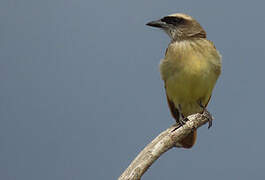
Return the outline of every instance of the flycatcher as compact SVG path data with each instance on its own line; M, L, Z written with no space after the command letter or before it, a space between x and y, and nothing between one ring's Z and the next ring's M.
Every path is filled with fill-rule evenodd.
M165 57L161 60L160 69L161 76L165 83L165 88L168 104L172 115L178 124L184 125L186 116L197 113L203 113L211 97L212 91L221 72L221 56L212 42L206 39L206 32L198 22L193 18L185 14L178 13L166 16L159 20L149 22L146 25L162 29L168 34L171 39L171 41L166 50ZM197 134L196 130L191 133L179 143L178 147L191 148L195 143Z

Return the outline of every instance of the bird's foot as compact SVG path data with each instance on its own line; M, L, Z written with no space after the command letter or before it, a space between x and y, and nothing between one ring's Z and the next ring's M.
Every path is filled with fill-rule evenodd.
M183 116L181 116L181 118L179 120L180 125L183 126L188 120L188 118Z
M212 125L213 118L210 112L206 109L205 108L202 114L204 116L208 119L208 129L210 129Z
M184 116L181 110L181 106L179 103L178 108L178 110L180 115L178 119L179 120L176 120L177 127L174 128L171 132L172 132L181 127L188 121L188 118Z
M200 99L198 102L199 105L203 110L201 114L205 116L206 118L207 116L208 122L208 129L210 129L212 125L213 118L211 114L202 103Z
M188 120L188 118L184 116L183 112L182 114L182 109L180 104L179 103L178 108L180 115L179 122L177 122L181 125L179 126L183 126Z
M177 127L174 128L171 132L172 132L183 126L188 120L188 118L183 116L183 114L181 114L181 116L177 122L176 120Z

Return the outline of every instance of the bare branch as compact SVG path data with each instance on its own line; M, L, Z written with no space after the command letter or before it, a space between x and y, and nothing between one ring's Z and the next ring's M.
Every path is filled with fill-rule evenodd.
M204 112L206 113L200 114L194 114L187 117L188 121L184 125L180 127L176 124L167 129L161 133L149 144L144 148L132 162L129 166L122 174L119 178L118 180L140 180L141 177L147 170L163 153L176 146L180 140L181 140L195 129L212 120L212 118L211 114L207 111Z

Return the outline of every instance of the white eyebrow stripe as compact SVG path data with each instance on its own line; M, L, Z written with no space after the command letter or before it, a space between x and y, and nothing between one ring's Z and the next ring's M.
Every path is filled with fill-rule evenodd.
M185 14L180 13L177 13L173 14L167 16L174 17L180 17L184 19L190 20L194 20L193 19L192 17Z

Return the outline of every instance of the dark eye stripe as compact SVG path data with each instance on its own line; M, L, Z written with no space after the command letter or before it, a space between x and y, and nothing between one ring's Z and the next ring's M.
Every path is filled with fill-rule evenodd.
M167 24L178 25L184 23L184 19L182 18L176 17L172 17L168 16L161 19L162 22L166 22Z

